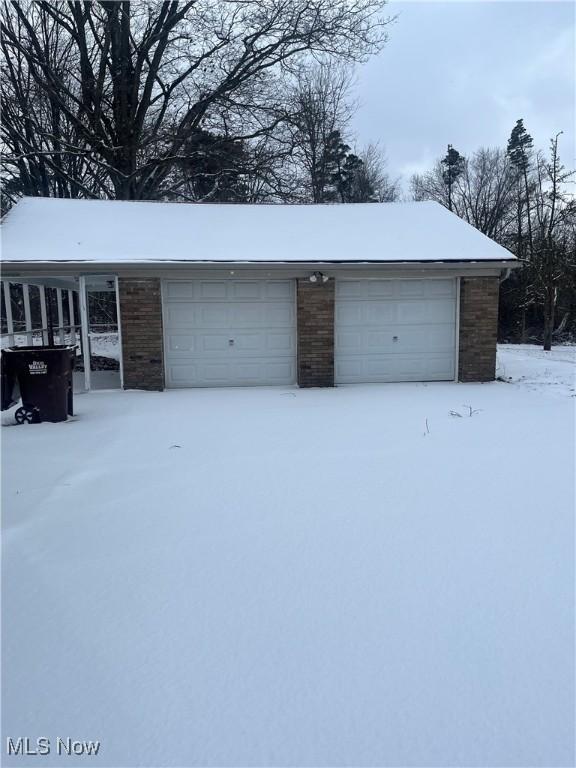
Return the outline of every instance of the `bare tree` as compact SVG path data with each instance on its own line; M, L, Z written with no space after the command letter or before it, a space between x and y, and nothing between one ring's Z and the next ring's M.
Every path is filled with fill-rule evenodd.
M329 148L336 136L340 137L347 130L355 108L350 96L350 91L353 81L353 76L350 68L334 62L320 62L311 66L303 67L298 71L290 93L288 125L292 127L292 159L302 170L301 191L302 198L317 203L327 201L330 187Z
M523 269L515 270L504 284L501 294L501 317L505 326L513 319L514 327L518 322L520 342L539 338L541 329L545 349L550 349L556 333L555 320L558 307L564 312L560 327L564 330L574 309L574 296L576 285L576 203L567 190L575 172L565 169L559 160L558 149L559 133L551 142L550 155L548 159L541 153L531 154L532 141L520 124L506 150L481 148L465 161L463 171L452 186L452 203L454 212L484 233L514 252L521 261ZM443 166L438 162L431 171L411 177L412 192L415 199L433 199L448 207L447 190L442 176Z
M161 198L173 182L173 173L192 134L203 129L229 139L245 140L268 133L283 116L276 99L270 99L271 83L285 67L307 55L327 55L356 62L379 50L385 39L384 0L226 0L164 0L155 3L103 0L88 2L13 2L2 5L2 52L7 65L2 83L5 102L17 119L4 130L8 167L23 178L33 177L39 194L48 190L42 174L60 176L68 187L58 192L91 195L111 195L125 199ZM69 163L80 163L80 175L66 170ZM90 181L77 190L73 185L84 174Z
M379 202L395 202L399 200L400 196L400 179L392 179L387 171L387 160L385 152L378 144L370 143L363 150L358 153L363 165L359 173L361 181L366 190L370 189L373 191L374 199Z
M0 71L0 84L2 96L2 120L0 127L3 155L3 200L11 203L22 194L68 197L91 196L107 191L103 181L102 168L95 166L92 174L84 152L78 149L71 151L68 147L81 147L83 139L74 125L33 78L27 59L21 50L11 48L3 35L0 40L3 66ZM65 31L58 27L37 24L37 35L48 64L69 89L75 87L70 41ZM14 35L21 36L26 34L19 17L10 18Z
M507 238L511 222L515 219L515 195L514 174L506 154L498 148L480 148L468 159L464 159L462 171L453 182L450 197L453 211L485 234L502 242ZM449 208L449 192L444 178L445 168L439 160L432 170L424 174L414 175L411 180L412 193L415 200L432 199Z
M574 178L574 171L567 170L560 161L558 150L559 133L550 142L550 157L547 159L539 152L536 159L536 175L534 201L534 222L532 228L534 235L533 251L529 266L530 281L528 289L531 299L542 308L543 322L543 342L544 350L550 350L552 345L558 296L559 292L571 277L573 283L574 271L576 267L576 254L574 247L576 224L576 202L573 197L567 193L567 184Z
M514 214L514 181L509 162L504 152L497 148L479 148L466 163L461 180L462 207L467 221L488 236L501 242L506 239Z

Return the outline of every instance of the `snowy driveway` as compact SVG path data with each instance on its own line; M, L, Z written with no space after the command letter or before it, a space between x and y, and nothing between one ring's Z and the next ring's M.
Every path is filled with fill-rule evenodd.
M573 399L567 389L497 383L485 385L417 384L362 386L329 390L266 389L151 393L95 393L77 398L78 418L65 424L3 428L3 628L4 738L23 736L101 741L98 757L5 757L4 765L215 766L561 766L573 765Z

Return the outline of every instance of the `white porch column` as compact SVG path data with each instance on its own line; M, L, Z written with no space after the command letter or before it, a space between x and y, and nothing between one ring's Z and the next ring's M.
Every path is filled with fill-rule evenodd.
M75 319L74 307L73 294L73 290L68 290L69 321L70 327L70 344L75 346L76 342Z
M58 336L60 345L64 345L65 343L64 325L63 314L63 310L62 289L57 287L57 302L58 324Z
M122 333L120 301L119 283L118 276L114 276L114 282L116 298L117 325L119 352L120 389L124 389L124 373L123 354Z
M90 343L87 305L86 278L83 276L79 276L79 299L82 349L84 366L85 385L86 390L90 390L91 386Z
M14 334L13 319L11 301L10 283L7 281L3 281L3 289L5 304L9 346L13 346L15 342Z
M48 338L48 321L47 317L46 294L46 290L44 285L39 285L40 303L41 316L42 332L42 336L43 344L46 345L49 343Z
M29 346L33 344L32 324L30 303L29 286L26 282L22 286L24 303L25 325L27 344Z

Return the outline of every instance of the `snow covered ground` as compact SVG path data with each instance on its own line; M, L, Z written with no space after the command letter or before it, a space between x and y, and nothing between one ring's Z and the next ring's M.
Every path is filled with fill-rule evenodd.
M574 399L565 384L573 374L573 349L559 348L544 360L535 350L501 349L500 372L515 383L373 385L321 390L275 388L144 393L99 392L77 397L77 417L62 425L3 427L3 643L4 737L27 736L101 741L98 757L5 757L3 765L198 766L570 766L574 764Z
M105 332L90 332L90 342L91 354L111 358L116 360L120 360L120 347L118 333L114 332L109 333Z
M497 363L497 378L533 390L540 390L545 389L552 393L562 396L576 394L576 345L566 345L555 347L550 351L544 351L541 345L510 345L499 345Z
M92 354L119 360L120 356L120 350L118 332L98 332L92 331L89 333L90 339L90 345ZM27 339L26 334L16 334L14 337L14 345L23 346L27 344ZM33 333L32 345L42 346L42 333L37 331ZM7 335L3 335L0 340L0 345L3 347L11 345L11 338ZM57 333L55 343L62 343ZM70 343L70 337L68 334L65 339L65 343ZM79 335L76 340L78 347L78 353L80 353L79 340Z

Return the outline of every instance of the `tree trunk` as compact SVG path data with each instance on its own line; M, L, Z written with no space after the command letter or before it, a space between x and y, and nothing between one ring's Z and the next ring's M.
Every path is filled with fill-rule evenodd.
M547 286L544 306L544 322L543 345L543 349L546 351L550 351L552 347L552 340L555 316L555 289L551 286Z
M521 310L521 321L520 340L521 345L526 343L526 309L524 305Z

